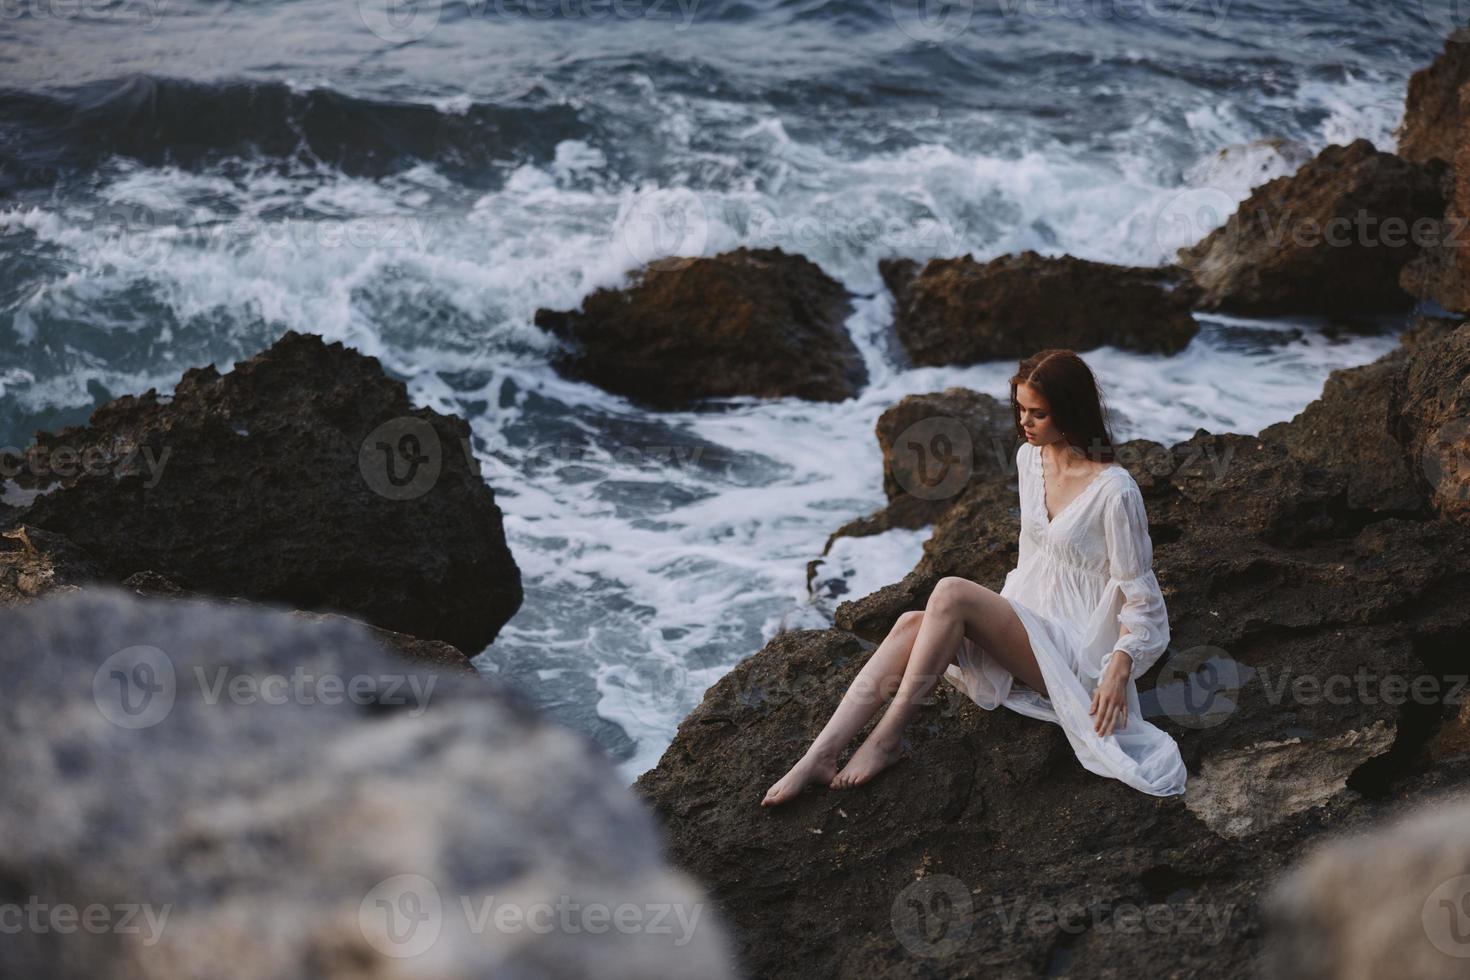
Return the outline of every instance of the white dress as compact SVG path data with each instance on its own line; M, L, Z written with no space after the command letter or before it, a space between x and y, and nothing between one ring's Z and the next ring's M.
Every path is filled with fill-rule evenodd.
M1049 697L1030 689L966 636L944 676L985 710L1002 704L1023 714L1062 726L1082 766L1097 774L1114 778L1148 794L1167 796L1184 793L1187 772L1175 740L1141 716L1136 681L1166 650L1170 637L1166 607L1152 567L1152 547L1141 491L1127 468L1114 463L1101 471L1053 520L1047 517L1040 447L1023 442L1016 454L1021 512L1018 566L1008 573L1000 594L1010 602L1029 636ZM1126 726L1105 737L1097 735L1089 711L1093 692L1115 649L1128 651L1133 662L1126 688L1128 708ZM1120 637L1120 622L1131 631Z

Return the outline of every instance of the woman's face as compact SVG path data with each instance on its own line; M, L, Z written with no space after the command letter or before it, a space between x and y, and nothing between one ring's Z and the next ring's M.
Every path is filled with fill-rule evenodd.
M1016 399L1020 409L1020 423L1026 434L1027 443L1034 445L1045 445L1063 438L1052 417L1048 403L1030 385L1020 384L1016 390Z

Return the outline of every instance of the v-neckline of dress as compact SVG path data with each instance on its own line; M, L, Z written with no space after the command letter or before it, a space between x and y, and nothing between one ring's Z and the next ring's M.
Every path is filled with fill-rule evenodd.
M1041 458L1041 447L1036 445L1033 457L1039 478L1040 498L1040 510L1044 528L1050 528L1101 481L1109 469L1116 468L1119 464L1114 463L1104 467L1074 498L1061 508L1055 518L1047 514L1046 485L1043 464Z

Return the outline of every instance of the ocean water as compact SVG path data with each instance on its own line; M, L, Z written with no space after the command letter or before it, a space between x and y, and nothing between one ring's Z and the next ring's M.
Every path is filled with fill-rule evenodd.
M34 431L79 423L105 399L171 385L189 365L229 366L296 328L376 355L421 404L465 416L525 580L526 603L477 663L604 747L629 781L655 764L703 690L782 629L826 625L835 602L899 579L920 556L922 532L840 542L808 596L805 568L837 525L883 504L875 419L902 396L960 384L1004 398L1011 362L913 370L890 343L891 302L876 272L879 258L1001 254L1026 249L1120 263L1157 264L1217 226L1256 183L1288 172L1326 145L1363 137L1391 149L1408 76L1438 52L1455 8L1451 1L1270 3L1217 0L618 0L362 0L13 0L0 18L0 446L26 445ZM658 255L710 254L743 244L805 253L859 296L848 326L872 376L862 395L840 404L732 399L698 412L652 413L548 370L549 339L532 324L537 307L566 308ZM1202 317L1203 331L1178 357L1140 356L1105 346L1085 353L1117 411L1118 436L1177 441L1199 428L1250 433L1294 414L1316 396L1330 369L1371 361L1395 345L1401 317L1347 333L1318 322Z

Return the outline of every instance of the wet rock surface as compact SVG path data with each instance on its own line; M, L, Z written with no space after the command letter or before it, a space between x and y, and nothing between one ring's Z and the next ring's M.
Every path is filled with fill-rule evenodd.
M585 298L578 311L537 310L535 323L565 342L551 363L564 376L586 381L654 409L693 408L703 399L737 396L794 397L818 401L841 401L857 394L867 382L867 368L845 328L852 304L846 289L804 256L773 249L742 248L710 257L661 260L639 269L627 289L598 289Z
M894 297L895 330L915 366L967 364L990 360L1025 357L1044 347L1069 347L1083 352L1105 345L1133 351L1173 354L1185 348L1199 328L1188 308L1195 292L1178 269L1122 267L1065 256L1048 258L1030 250L981 263L968 256L932 260L922 266L910 259L883 260L879 268Z
M139 572L155 572L187 591L353 615L388 630L452 644L471 656L480 652L521 604L521 578L505 541L501 512L469 448L469 426L461 419L410 405L403 383L385 376L377 360L315 336L287 332L273 346L221 375L212 367L187 370L172 395L123 396L96 409L88 425L37 435L17 481L40 495L7 516L11 526L24 525L57 535L90 557L103 580L119 583Z
M1376 312L1409 312L1414 304L1399 282L1401 270L1420 254L1420 246L1444 211L1443 161L1417 163L1378 150L1361 138L1346 146L1331 145L1294 173L1258 185L1224 224L1195 245L1179 250L1179 260L1200 288L1199 308L1249 315L1318 314L1354 317Z

